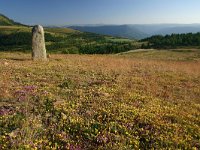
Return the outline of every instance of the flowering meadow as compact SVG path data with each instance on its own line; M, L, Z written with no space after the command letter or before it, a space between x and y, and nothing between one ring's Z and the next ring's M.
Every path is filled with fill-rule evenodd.
M0 150L13 149L31 149L35 150L52 149L82 150L93 149L123 150L140 149L190 149L196 150L200 149L200 57L199 53L189 52L185 55L180 52L168 52L155 51L152 55L142 52L120 55L72 55L52 54L47 62L33 62L30 58L30 54L14 52L0 52ZM176 53L180 54L179 57L183 56L183 59L176 59Z

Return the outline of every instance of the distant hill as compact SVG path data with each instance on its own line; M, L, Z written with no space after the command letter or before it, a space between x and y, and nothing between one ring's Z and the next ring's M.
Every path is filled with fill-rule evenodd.
M90 26L91 25L81 26L72 26L69 28L75 29L80 31L89 32L107 35L116 36L134 39L141 39L149 37L155 35L165 35L175 33L175 34L188 33L195 33L200 32L200 24L137 24L133 25L100 25L94 26L96 25Z
M107 25L103 26L71 26L70 28L81 31L86 32L90 32L100 34L115 36L127 38L134 39L141 39L149 36L149 35L139 30L133 26L125 25Z
M0 14L0 26L27 26L25 25L24 25L20 23L16 22L2 14Z
M195 33L200 32L200 25L196 26L180 26L176 27L178 26L174 27L170 27L162 29L154 33L154 34L158 34L162 35L171 34L173 33L174 34L191 33Z

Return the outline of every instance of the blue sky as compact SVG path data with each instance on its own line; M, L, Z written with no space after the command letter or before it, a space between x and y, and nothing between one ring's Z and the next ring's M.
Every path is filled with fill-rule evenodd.
M26 24L58 25L81 24L143 24L166 23L200 23L200 0L0 0L0 13L2 13L16 21Z

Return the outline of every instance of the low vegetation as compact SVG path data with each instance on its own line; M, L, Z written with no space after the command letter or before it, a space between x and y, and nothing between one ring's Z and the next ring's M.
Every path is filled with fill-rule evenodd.
M199 67L200 63L199 56L197 51L159 51L153 50L148 52L139 52L127 53L119 55L73 55L51 54L50 58L48 62L32 62L29 54L18 52L0 52L0 149L67 149L71 150L92 149L200 149L200 72ZM176 57L178 52L183 59ZM168 58L173 53L173 60Z

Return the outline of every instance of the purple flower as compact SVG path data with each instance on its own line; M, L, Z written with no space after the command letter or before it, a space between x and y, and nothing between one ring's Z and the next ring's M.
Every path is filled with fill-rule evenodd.
M70 144L69 150L81 150L80 146Z
M37 87L33 85L31 86L26 86L23 88L27 91L31 92L35 90L36 90Z
M2 106L4 107L0 107L0 116L9 115L13 113L14 111L12 107L6 106Z
M19 101L25 101L28 95L29 96L35 96L35 91L37 87L35 86L24 86L23 89L15 92L15 96L17 97Z
M97 138L97 142L100 143L108 143L109 142L109 138L108 135L99 135Z
M27 95L26 91L22 90L18 90L20 91L15 92L15 97L17 97L19 101L24 101L25 100Z

